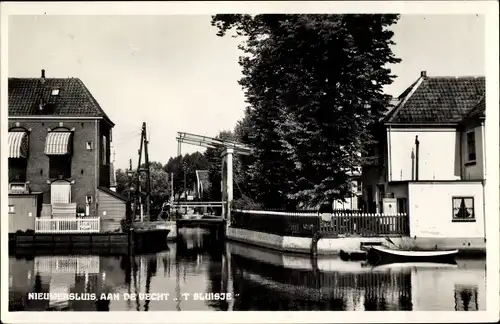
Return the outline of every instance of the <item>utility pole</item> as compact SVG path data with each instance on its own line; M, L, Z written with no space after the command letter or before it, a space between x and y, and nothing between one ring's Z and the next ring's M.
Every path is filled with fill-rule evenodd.
M135 221L136 213L136 197L132 190L133 184L133 177L134 175L132 169L132 160L130 157L129 162L129 170L128 174L129 182L129 196L131 201L132 207L131 205L132 211L132 217L133 217L131 221Z
M171 182L170 180L171 188L171 203L175 202L174 201L174 174L172 171L171 176Z
M143 122L143 126L144 146L145 156L146 180L146 214L147 220L150 220L151 206L151 189L150 168L149 162L148 147L149 142L146 133L147 135L146 128L146 124L147 123Z
M187 202L187 183L186 168L187 168L185 163L183 163L184 179L184 189L185 199Z
M145 129L145 123L143 123L142 128L140 146L138 153L139 155L137 170L137 192L139 203L140 212L141 218L141 223L143 220L143 207L142 203L141 182L141 171L142 153L144 141Z

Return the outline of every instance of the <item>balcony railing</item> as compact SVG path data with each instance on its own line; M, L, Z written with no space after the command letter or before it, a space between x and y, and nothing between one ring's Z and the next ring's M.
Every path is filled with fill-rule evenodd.
M72 219L62 218L55 218L47 219L39 218L35 220L35 232L38 233L81 233L96 233L100 232L100 217L94 217L92 218L76 218Z

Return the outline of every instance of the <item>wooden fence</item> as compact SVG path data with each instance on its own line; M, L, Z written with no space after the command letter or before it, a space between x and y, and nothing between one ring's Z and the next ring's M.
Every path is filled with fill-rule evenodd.
M354 236L374 237L379 236L401 236L409 234L409 223L407 213L386 214L374 213L336 213L329 217L323 216L320 225L320 231L323 237ZM324 221L326 217L328 220Z
M55 234L60 233L96 233L100 232L100 217L87 217L85 218L52 218L48 219L42 218L37 218L35 221L35 233L51 233Z
M321 213L323 214L302 211L292 212L248 210L233 210L232 215L231 226L239 228L280 235L289 236L312 237L317 231L324 237L361 236L365 237L398 236L402 236L409 235L409 224L408 215L404 213L391 214L369 213L357 213L353 211L342 211L331 214Z

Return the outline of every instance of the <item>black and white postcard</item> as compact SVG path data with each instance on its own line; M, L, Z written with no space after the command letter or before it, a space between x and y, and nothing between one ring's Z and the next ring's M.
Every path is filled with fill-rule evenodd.
M1 119L1 173L2 321L9 323L167 322L196 323L498 322L499 316L499 83L498 2L489 1L190 2L143 2L1 2Z

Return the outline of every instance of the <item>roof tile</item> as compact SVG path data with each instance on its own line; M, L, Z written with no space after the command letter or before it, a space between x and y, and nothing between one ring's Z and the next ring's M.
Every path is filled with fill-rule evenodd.
M399 106L395 108L391 114L387 116L386 122L397 124L431 124L458 123L471 112L485 94L485 77L424 77L421 83L405 102L404 99Z
M49 115L73 117L103 117L112 123L90 92L81 80L77 78L9 78L8 87L8 112L9 116L21 116L40 115L38 108L41 99L46 103L53 104L53 109ZM59 89L59 93L56 97L51 95L53 89Z

